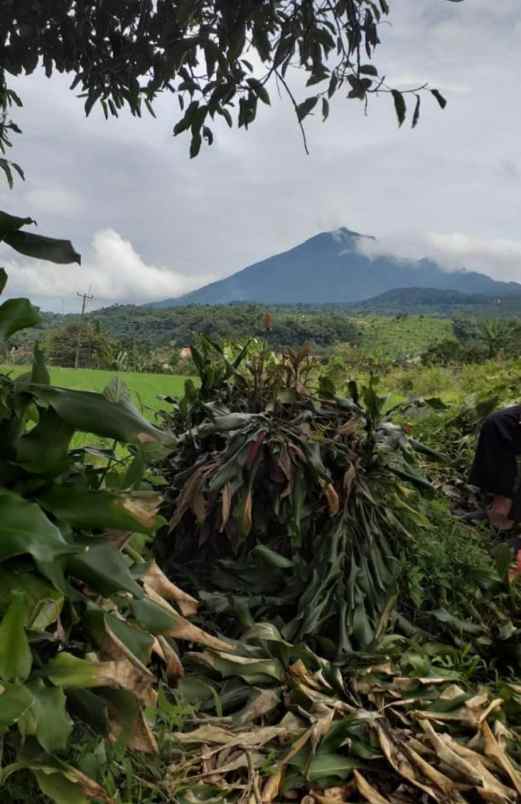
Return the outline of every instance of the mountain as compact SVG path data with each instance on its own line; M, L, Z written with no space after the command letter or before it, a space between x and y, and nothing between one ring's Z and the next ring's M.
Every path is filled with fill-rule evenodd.
M390 290L414 287L454 291L491 296L509 296L521 294L521 284L512 282L499 282L484 274L464 270L448 272L429 259L413 261L384 256L369 258L358 248L362 241L370 238L345 228L322 233L287 251L254 264L229 277L211 284L178 298L161 301L149 306L163 308L192 304L227 304L235 302L255 302L267 304L302 304L356 303Z

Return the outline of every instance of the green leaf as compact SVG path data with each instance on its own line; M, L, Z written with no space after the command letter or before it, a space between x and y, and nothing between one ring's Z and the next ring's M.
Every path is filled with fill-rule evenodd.
M172 434L164 433L151 425L136 411L129 405L109 401L102 394L35 385L29 385L28 390L40 401L51 406L61 418L76 430L118 440L127 443L144 444L154 442L173 444Z
M420 117L421 101L421 97L420 95L416 95L416 102L412 123L412 128L416 127L419 121Z
M68 571L71 575L88 584L94 591L106 596L119 592L126 592L137 597L143 597L143 592L140 586L136 583L131 574L127 563L121 553L109 544L102 544L90 548L81 555L70 558L67 564Z
M0 693L0 733L5 733L10 727L21 719L32 705L33 697L29 689L25 686L10 684L2 686Z
M92 728L99 734L105 737L109 734L110 727L107 702L104 697L99 694L93 692L89 689L80 689L69 689L67 692L67 700L75 717L77 717Z
M104 530L108 529L123 530L148 534L154 529L156 519L155 515L141 508L128 496L121 496L105 491L93 491L85 490L80 487L55 484L46 494L41 495L38 499L43 508L52 513L56 519L77 529L90 530Z
M0 341L5 340L19 330L32 327L39 323L41 319L38 310L26 299L10 299L0 306Z
M312 782L318 782L326 779L337 778L342 780L348 778L354 770L364 767L364 763L354 758L337 753L331 752L323 752L319 751L309 762L309 756L308 752L301 752L291 759L289 764L297 768L306 775L306 779Z
M4 681L24 681L29 677L32 666L32 654L25 630L26 612L26 606L25 595L20 592L15 592L10 605L0 625L0 678Z
M59 772L52 773L48 773L38 770L33 773L42 792L45 795L56 804L89 804L89 799L84 796L80 786L71 781Z
M107 638L119 644L124 653L128 653L131 661L137 660L141 665L146 666L150 658L151 650L155 639L148 633L135 626L130 625L120 618L96 608L92 607L86 613L86 624L97 646L101 648L106 644Z
M3 241L9 245L15 250L23 255L59 264L67 264L76 263L81 264L81 257L74 249L70 241L56 239L19 231L3 235Z
M307 99L301 103L297 107L297 117L300 122L313 111L318 101L318 96L314 96Z
M29 770L34 774L43 792L57 804L88 804L92 801L112 802L104 789L93 780L80 771L57 758L49 755L36 754L33 747L29 751L27 745L22 753L23 758L4 767L3 782L13 773L23 770Z
M200 664L217 672L224 678L239 677L251 685L263 684L274 679L280 682L284 679L284 670L280 661L273 659L264 659L248 658L231 654L227 654L220 652L206 651L204 652L191 654L191 658L194 663Z
M63 689L46 686L42 680L38 680L27 686L33 695L33 701L30 709L24 717L23 730L25 734L35 736L44 750L50 753L64 751L67 747L68 741L72 731L73 723L66 710L66 699Z
M67 543L58 528L51 523L37 504L28 502L15 493L0 489L0 562L17 556L27 554L31 555L42 573L59 588L64 588L63 572L59 561L62 557L78 552L78 548Z
M325 122L329 116L329 104L328 100L324 97L322 100L322 113L323 121Z
M199 101L192 101L188 107L183 117L175 126L173 132L175 137L176 136L186 130L192 125L192 121L198 111L199 105Z
M24 218L11 215L3 211L0 211L0 241L4 239L5 235L7 235L17 231L24 226L36 223L33 219L28 217Z
M391 90L392 95L394 102L395 109L399 125L400 127L405 120L406 114L406 103L405 98L403 94L397 90Z
M57 687L74 688L89 688L101 686L107 682L104 676L104 667L103 663L96 663L78 658L66 652L62 652L49 662L44 669L46 675Z
M443 109L447 106L447 102L443 95L436 89L432 89L431 93L437 101L441 108ZM453 2L458 0L452 0Z
M25 470L37 475L56 476L62 473L67 467L69 463L69 446L75 430L66 423L51 409L44 410L40 407L38 424L30 432L23 435L19 440L17 445L16 460Z
M26 611L25 626L32 631L43 631L56 621L62 609L64 601L63 593L58 591L48 582L33 571L16 572L4 566L0 566L0 607L2 611L6 611L11 601L12 595L15 591L21 591L25 595L26 605Z
M479 634L483 633L483 627L475 623L464 620L452 614L444 608L442 608L432 611L432 615L437 621L450 626L463 633L474 634Z
M132 489L139 486L143 478L146 468L145 463L145 459L143 451L140 447L138 447L134 458L127 470L123 482L122 487L125 489Z
M190 158L192 159L196 157L199 153L202 145L202 136L197 132L192 135L190 147Z
M251 88L252 88L263 103L270 106L271 102L270 97L268 92L262 83L258 80L253 78L248 78L247 82Z
M142 628L155 635L168 633L178 626L178 619L166 609L150 600L144 599L138 599L133 601L132 606L134 615L137 621Z
M252 555L261 559L270 566L280 569L288 569L293 567L293 562L265 545L258 544L252 551Z
M376 77L378 76L378 72L377 68L373 65L371 64L368 64L360 66L359 71L360 74L369 75Z

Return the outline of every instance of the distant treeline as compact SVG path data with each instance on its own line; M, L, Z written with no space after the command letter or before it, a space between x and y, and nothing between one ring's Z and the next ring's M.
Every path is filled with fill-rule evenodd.
M339 342L354 342L358 334L357 327L345 312L340 311L308 310L304 308L271 308L272 315L271 328L266 330L265 316L270 310L260 305L245 304L224 306L189 306L166 310L143 307L118 305L94 312L86 319L98 321L103 330L126 345L136 341L147 344L153 347L172 344L180 348L190 346L195 335L202 333L222 340L241 340L254 336L263 336L275 347L290 347L309 342L318 347L326 347ZM77 320L77 316L65 316L61 324L66 324ZM51 325L56 326L56 315Z
M164 310L141 306L117 305L87 314L81 323L82 332L80 339L85 356L80 358L80 365L101 367L114 361L106 356L124 354L135 365L138 353L143 364L171 362L171 355L177 350L190 346L198 335L203 334L222 341L243 341L251 337L263 337L276 349L299 347L308 342L316 351L326 351L338 343L356 344L360 336L359 328L346 311L316 310L304 308L271 308L250 304L234 305L225 306L190 306ZM12 339L11 346L16 347L16 361L21 362L28 360L35 341L40 341L55 365L71 366L74 361L74 350L78 337L79 315L44 314L42 324Z

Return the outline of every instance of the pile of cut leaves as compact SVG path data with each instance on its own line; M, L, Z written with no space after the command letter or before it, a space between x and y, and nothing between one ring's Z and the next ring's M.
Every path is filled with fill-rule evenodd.
M177 802L222 801L263 802L290 800L313 802L368 801L374 804L418 802L517 801L521 793L519 742L521 722L521 687L519 683L519 599L508 581L509 556L502 555L503 567L478 600L490 599L480 612L469 599L469 622L442 608L419 616L407 598L402 556L414 554L417 532L431 529L428 507L434 492L417 457L441 458L392 423L392 412L374 380L361 389L351 382L349 399L339 398L329 382L322 380L308 349L278 357L257 345L228 351L205 338L193 352L201 384L187 383L187 393L167 420L177 437L177 447L164 469L167 480L164 511L170 522L156 541L157 560L169 575L203 601L197 622L235 645L233 649L185 653L177 691L179 701L195 707L190 727L172 736L173 761L167 782L169 792ZM495 652L497 640L502 638L504 684L492 683L493 670L484 663L477 685L465 671L467 651ZM438 654L451 651L460 651L459 666L441 663Z
M189 383L187 395L167 421L177 436L177 447L163 469L167 481L164 511L170 523L156 541L157 559L167 574L202 598L215 626L237 639L243 627L259 621L273 622L286 640L305 643L321 655L335 661L374 647L389 628L408 636L421 630L431 636L470 639L481 652L494 653L496 640L502 639L502 654L515 653L520 615L505 581L512 555L501 553L500 576L493 569L462 597L458 613L435 606L433 611L417 611L408 595L404 561L413 562L419 533L438 537L430 510L434 491L419 457L438 460L444 457L416 441L392 421L397 409L389 408L387 396L379 394L374 377L364 388L350 382L350 398L339 398L329 383L323 382L307 349L278 358L255 345L252 355L246 347L228 356L222 348L205 340L205 348L193 351L201 380L198 390Z
M286 800L320 804L361 801L377 804L412 804L416 802L464 802L485 801L512 804L521 798L521 686L512 683L470 690L453 677L422 667L425 676L414 671L419 657L405 651L405 640L391 649L402 654L394 660L384 653L360 656L348 667L324 660L305 647L291 646L271 624L259 623L246 630L235 653L210 650L185 655L186 676L178 682L178 698L194 705L195 714L189 729L172 735L172 762L165 785L173 800L180 802L242 802L256 804Z

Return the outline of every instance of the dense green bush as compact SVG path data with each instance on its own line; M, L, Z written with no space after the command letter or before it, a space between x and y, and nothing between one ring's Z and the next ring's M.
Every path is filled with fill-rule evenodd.
M422 364L428 366L437 365L446 366L452 364L477 363L483 360L487 355L487 351L481 343L475 342L465 343L452 339L447 339L439 343L433 345L422 354Z

